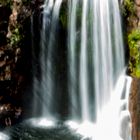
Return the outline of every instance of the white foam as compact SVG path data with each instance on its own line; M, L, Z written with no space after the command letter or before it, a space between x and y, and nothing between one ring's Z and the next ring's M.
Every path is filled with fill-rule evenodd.
M0 132L0 140L10 140L9 136L4 133Z
M32 124L30 125L32 125L36 127L54 127L56 125L55 121L51 120L49 120L46 118L33 118L28 121Z

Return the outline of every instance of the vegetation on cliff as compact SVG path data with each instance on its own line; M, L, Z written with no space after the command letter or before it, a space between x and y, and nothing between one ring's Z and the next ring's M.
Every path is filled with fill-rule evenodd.
M12 1L13 0L0 0L0 5L2 6L6 6L11 7Z
M29 80L31 68L31 52L30 25L30 19L33 8L31 8L31 1L23 0L0 0L0 108L3 108L0 112L0 128L3 127L12 125L20 121L24 113L25 112L23 108L24 92L26 90L27 82L29 85ZM14 116L18 113L16 112L20 112L18 117Z
M128 36L128 41L130 52L130 56L129 67L130 72L131 70L131 75L133 76L140 77L140 30L138 29L136 29L132 31Z
M135 2L136 1L130 0L124 0L122 5L121 8L122 12L125 22L127 30L126 29L125 37L127 41L126 47L128 47L129 51L129 57L128 70L128 74L134 77L140 77L140 37L139 20L139 11L138 7Z
M134 6L134 1L132 0L124 0L122 6L121 4L121 9L124 16L126 16L133 15L135 11Z

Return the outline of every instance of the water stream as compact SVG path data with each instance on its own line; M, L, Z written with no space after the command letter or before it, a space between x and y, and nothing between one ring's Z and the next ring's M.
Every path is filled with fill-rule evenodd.
M75 122L80 122L80 127L79 132L80 132L86 135L93 135L94 140L99 140L106 139L111 140L115 139L117 140L122 139L126 140L131 139L130 115L127 106L125 111L121 109L121 104L128 106L128 101L129 91L131 80L125 76L124 49L121 24L121 19L118 0L95 0L91 1L85 0L81 1L75 0L71 0L69 4L69 40L68 44L69 48L69 71L70 75L69 78L70 82L69 83L70 92L69 93L72 104L71 113L71 121L69 121L69 125L72 127L79 125ZM127 127L122 126L125 120ZM75 51L78 46L80 51L80 52ZM126 94L123 100L122 99L123 94ZM81 14L79 19L79 10ZM77 115L77 112L80 112L80 115ZM79 101L77 97L81 99ZM76 111L79 109L81 111Z
M131 124L130 115L128 109L128 103L129 91L131 83L131 78L127 77L125 74L124 46L123 41L121 23L121 19L118 0L68 0L68 34L67 45L68 49L67 56L67 67L68 81L66 81L68 85L68 93L64 93L68 96L69 102L69 107L64 109L68 111L66 124L73 128L86 137L90 137L96 140L100 140L104 139L109 140L131 140ZM48 124L48 125L53 124L52 122L59 121L61 116L57 115L62 113L59 109L64 107L63 104L64 100L59 100L61 94L55 93L57 92L56 87L62 84L56 82L56 78L57 74L55 73L57 57L59 55L56 49L58 37L59 16L62 0L45 0L43 7L43 17L41 35L39 60L40 66L40 78L34 76L34 114L38 113L37 109L39 105L40 113L40 117L46 118L45 120L41 120L41 125ZM39 97L40 101L37 101Z
M40 65L40 78L39 78L36 76L34 76L34 85L33 83L34 91L34 114L38 114L38 109L40 113L39 116L44 117L48 119L55 120L56 117L56 113L55 113L58 108L55 102L58 100L54 99L55 94L55 90L54 90L56 85L55 78L55 71L54 73L55 65L55 57L56 45L58 38L57 31L58 23L60 8L62 1L63 0L55 0L57 1L51 0L47 0L44 2L43 9L42 28L40 34L41 34L40 49L39 61Z

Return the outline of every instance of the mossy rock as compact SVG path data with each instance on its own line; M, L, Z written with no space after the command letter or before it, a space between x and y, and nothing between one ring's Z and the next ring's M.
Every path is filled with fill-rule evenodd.
M130 53L129 69L131 75L135 77L140 77L140 30L138 29L136 29L132 31L128 36L128 42Z
M10 140L19 140L17 139L24 140L91 140L90 138L86 138L81 135L77 133L76 132L76 131L71 129L64 125L60 125L52 127L48 127L48 128L45 127L31 126L29 122L28 121L23 123L22 123L18 125L16 125L10 128L6 129L5 133L9 135L10 136Z
M130 15L134 15L135 13L134 1L132 0L124 0L121 6L121 10L123 15L128 17Z

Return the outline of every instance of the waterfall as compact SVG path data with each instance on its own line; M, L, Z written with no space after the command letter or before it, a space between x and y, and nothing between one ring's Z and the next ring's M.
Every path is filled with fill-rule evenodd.
M67 113L66 125L67 123L72 127L78 127L77 132L82 134L86 137L91 137L96 140L100 140L104 139L109 140L131 140L131 121L128 109L128 101L131 78L128 78L125 74L124 48L121 24L121 19L118 0L68 0L68 24L67 51L67 61L64 65L68 67L66 70L67 72L67 76L63 74L61 79L59 73L65 73L63 68L57 74L56 72L60 68L56 65L60 65L62 59L66 59L66 57L60 59L60 51L63 47L59 44L60 36L58 29L60 20L59 17L62 0L45 0L42 13L42 26L40 34L40 46L38 54L39 62L39 75L36 71L33 78L33 85L34 99L33 104L34 108L33 115L39 114L39 117L43 117L52 122L42 120L41 124L53 125L53 122L59 121L63 115ZM61 93L65 90L58 90L65 88L62 83L62 79L68 81L64 81L68 88L68 93ZM68 96L68 106L65 106L65 96ZM33 18L30 22L34 23ZM32 39L33 47L35 44ZM36 59L35 55L33 52L34 59ZM57 47L61 46L61 48Z
M68 43L69 49L69 76L70 81L69 84L69 90L72 104L74 109L71 112L72 116L76 118L74 115L77 110L78 106L77 100L78 102L77 95L81 101L81 119L91 119L91 112L89 104L92 97L96 104L96 110L100 111L104 105L110 100L112 91L114 90L117 80L125 68L124 63L124 52L122 35L121 24L118 1L116 0L110 1L112 0L94 0L92 1L84 0L81 2L77 0L69 2L69 30L69 39ZM80 19L77 19L79 15L77 15L79 9L80 13L81 11ZM76 47L79 47L80 53L76 51ZM90 83L94 83L91 85L95 88L92 88Z
M56 85L55 78L55 71L54 73L55 65L55 53L57 46L58 34L57 34L59 18L59 14L62 1L63 0L55 0L57 1L51 0L45 0L43 7L42 15L42 28L40 32L40 43L39 62L40 68L38 76L34 74L33 83L34 100L33 104L34 108L33 115L38 115L39 113L39 117L44 117L51 120L55 120L57 117L57 112L56 110L58 109L57 104L57 100L54 100L55 92L54 90Z
M121 26L121 22L119 12L119 8L118 1L116 0L111 1L109 0L105 1L103 0L97 1L95 0L93 6L94 11L93 34L94 34L93 39L94 46L93 51L94 60L93 64L95 69L94 75L95 87L96 100L97 98L96 108L98 111L102 109L102 106L107 103L111 96L112 91L114 90L117 79L122 72L124 68L124 55Z
M131 139L131 135L130 116L128 109L128 104L129 90L131 82L131 77L130 79L125 76L124 46L123 41L121 22L121 19L118 0L82 0L84 1L76 0L69 0L69 12L68 35L68 52L69 80L68 84L69 90L69 95L71 102L70 119L73 120L68 122L71 127L76 126L75 122L83 124L78 131L86 135L90 131L93 136L93 139L98 140L106 139L111 140L115 139L117 140L122 139L126 140ZM123 126L124 120L128 126L127 128ZM121 110L123 103L125 107L126 106L125 110ZM92 123L92 130L89 129L91 125ZM124 99L121 98L124 94Z

